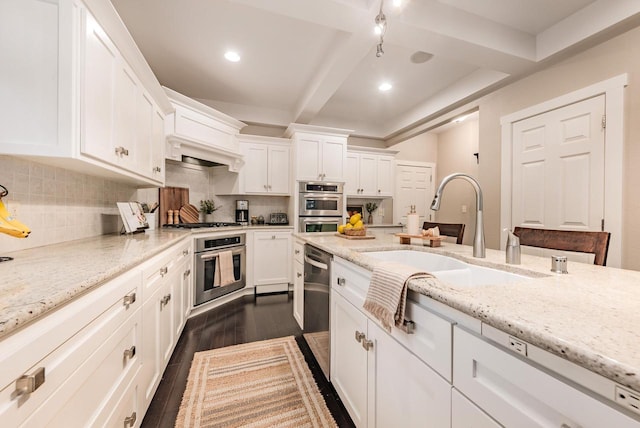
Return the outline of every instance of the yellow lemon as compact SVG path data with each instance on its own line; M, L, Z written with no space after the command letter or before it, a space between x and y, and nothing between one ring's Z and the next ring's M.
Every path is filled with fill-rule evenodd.
M350 224L354 225L359 221L361 220L361 216L362 217L360 213L355 213L357 214L352 215L350 219Z
M342 234L344 233L345 227L347 225L339 225L338 228L338 233Z
M362 229L363 227L363 222L360 220L359 220L353 225L353 229Z
M348 230L353 229L353 225L350 223L349 223L345 225L345 230Z

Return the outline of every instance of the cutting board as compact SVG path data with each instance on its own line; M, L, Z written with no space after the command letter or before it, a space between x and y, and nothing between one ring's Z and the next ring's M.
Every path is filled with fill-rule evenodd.
M342 238L352 240L374 239L375 239L375 236L369 235L360 236L354 235L349 235L337 233L335 235Z
M199 212L195 206L190 204L186 204L181 207L179 213L180 218L182 223L199 223Z
M167 214L168 210L179 211L182 206L189 204L189 188L173 187L165 187L159 189L159 206L158 210L160 217L160 224L162 225L167 224Z

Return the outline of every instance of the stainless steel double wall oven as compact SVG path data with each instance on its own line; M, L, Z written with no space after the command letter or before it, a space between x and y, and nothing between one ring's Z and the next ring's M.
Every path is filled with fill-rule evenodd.
M342 183L313 182L299 182L299 232L336 232L339 225L343 222L344 199Z

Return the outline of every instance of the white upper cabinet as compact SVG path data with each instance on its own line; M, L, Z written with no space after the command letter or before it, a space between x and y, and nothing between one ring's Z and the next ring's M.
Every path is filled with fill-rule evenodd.
M157 126L172 108L164 92L110 2L103 0L63 0L56 2L40 0L7 0L0 5L0 26L11 31L15 37L0 40L0 49L4 54L3 62L14 64L7 77L0 82L0 92L5 100L0 112L6 123L0 130L0 142L3 154L38 157L39 162L49 163L91 174L115 178L137 184L164 184L163 163L152 153L159 151L164 155L164 126Z
M397 152L380 149L374 149L354 147L349 147L346 154L347 164L345 178L345 192L347 196L356 197L375 197L382 198L393 197L394 182L394 157Z
M229 171L238 172L243 164L243 160L236 137L245 124L231 117L197 101L183 95L168 88L164 89L176 112L168 115L166 123L167 145L166 158L180 161L183 155L220 163L228 166Z
M285 137L292 138L294 142L295 158L294 166L296 180L317 181L328 181L345 182L347 136L353 131L347 130L314 126L309 125L291 124L285 133Z
M239 151L243 164L237 173L228 171L226 167L215 167L214 171L215 193L220 194L233 194L237 195L252 194L257 194L275 196L290 196L290 186L291 176L290 169L291 157L290 140L282 138L267 137L241 134L237 136Z

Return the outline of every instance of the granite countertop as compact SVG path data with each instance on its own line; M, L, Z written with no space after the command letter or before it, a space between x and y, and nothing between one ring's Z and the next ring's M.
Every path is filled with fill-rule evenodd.
M14 260L0 263L0 339L43 315L139 264L168 248L190 235L188 231L172 229L173 230L157 230L131 235L105 235L9 253L2 255L12 256Z
M454 257L473 264L500 269L533 277L524 283L469 287L457 287L440 281L410 280L409 288L469 315L483 322L637 391L640 391L640 295L640 272L573 262L568 265L569 274L559 275L550 273L550 259L522 254L521 265L506 265L504 251L487 249L485 259L472 258L472 247L446 242L439 248L425 247L414 239L411 246L401 245L393 235L375 234L376 240L347 240L334 235L316 234L297 234L305 241L365 268L371 271L378 260L366 255L366 251L374 251L408 249L433 252Z

